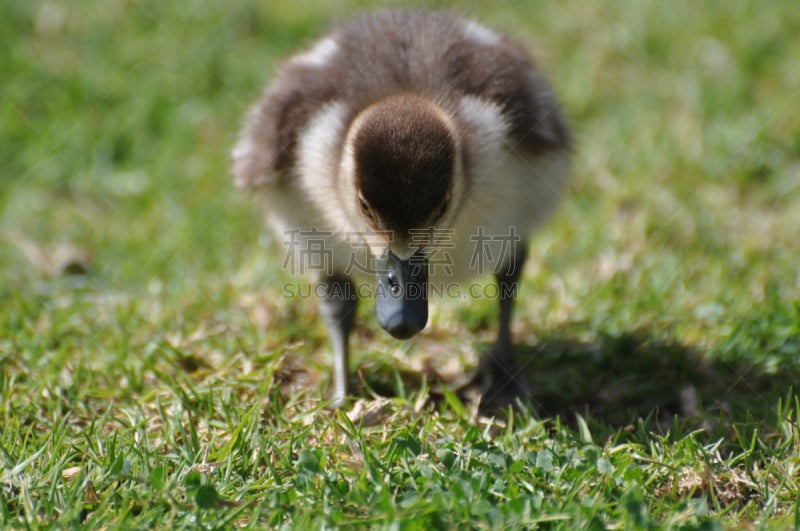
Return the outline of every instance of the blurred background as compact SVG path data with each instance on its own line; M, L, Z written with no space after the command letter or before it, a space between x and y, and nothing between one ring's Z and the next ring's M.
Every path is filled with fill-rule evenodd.
M241 324L255 350L300 336L303 327L312 327L311 351L324 343L310 304L294 310L280 301L281 253L273 253L254 198L233 188L228 172L229 155L242 116L282 60L337 22L378 4L357 1L229 2L133 0L57 1L4 0L0 9L0 299L1 351L15 352L27 367L52 361L52 345L36 343L37 334L48 333L71 345L55 360L114 353L114 360L145 349L151 340L168 332L186 335L208 323ZM541 1L458 3L463 12L526 43L551 80L571 121L577 142L567 197L553 223L535 239L517 334L527 345L559 334L581 341L643 333L647 341L668 340L710 355L752 357L771 375L797 358L799 344L800 242L800 12L795 1L755 2ZM481 301L438 318L439 329L490 335L494 305ZM223 357L238 348L232 338L219 347Z

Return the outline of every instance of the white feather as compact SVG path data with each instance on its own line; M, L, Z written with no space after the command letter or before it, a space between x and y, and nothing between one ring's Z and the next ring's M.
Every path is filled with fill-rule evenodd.
M480 44L488 46L494 46L500 43L501 39L499 35L482 25L474 21L467 21L465 25L465 33L467 37Z
M316 44L308 51L295 55L292 59L293 62L302 64L313 67L322 67L327 65L339 51L339 45L333 38L327 37L316 42Z

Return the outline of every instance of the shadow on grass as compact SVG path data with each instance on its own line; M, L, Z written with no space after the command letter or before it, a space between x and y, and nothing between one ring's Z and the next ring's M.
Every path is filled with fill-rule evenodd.
M607 335L590 342L566 338L546 339L536 344L516 344L516 352L533 391L535 415L541 418L560 418L563 423L575 426L576 413L613 428L621 428L647 420L648 428L666 432L674 424L676 417L685 421L688 427L701 427L712 431L735 424L748 424L775 421L777 401L791 393L793 382L800 381L800 370L796 367L776 369L763 361L716 356L679 343L655 339L648 332L636 331L615 336ZM418 389L424 376L436 384L436 375L384 367L360 373L367 376L355 393L363 396L363 383L383 396L396 394L398 377L409 392ZM481 344L476 348L485 353L491 345ZM452 388L454 383L438 380Z
M558 417L571 423L576 413L602 421L613 426L624 426L650 416L658 427L670 427L675 416L690 418L698 421L723 420L734 423L750 422L754 418L764 420L775 415L777 400L788 392L796 375L767 373L763 364L741 360L732 360L711 356L679 343L653 339L644 331L614 336L606 336L589 343L567 339L545 341L537 345L517 345L518 356L523 362L533 390L536 409L540 417Z

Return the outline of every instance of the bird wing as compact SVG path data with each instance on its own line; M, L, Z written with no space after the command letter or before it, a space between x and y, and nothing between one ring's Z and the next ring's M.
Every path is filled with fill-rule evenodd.
M294 154L300 132L319 109L336 97L337 93L335 79L330 74L331 65L308 64L301 61L288 61L282 68L277 77L268 87L247 115L237 143L233 151L233 176L238 187L251 188L276 182L294 162Z
M557 99L544 76L539 72L526 50L516 42L506 37L499 38L497 42L481 42L465 33L462 38L450 44L442 58L447 82L460 93L490 101L499 106L509 123L509 139L514 145L534 154L569 149L570 137L568 126Z

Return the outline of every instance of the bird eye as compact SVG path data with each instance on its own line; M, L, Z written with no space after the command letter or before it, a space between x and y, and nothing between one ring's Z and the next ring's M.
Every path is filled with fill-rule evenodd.
M436 212L434 219L434 222L437 222L442 219L446 212L448 207L448 200L445 200L441 205Z
M370 221L374 221L374 217L371 211L368 206L366 201L363 197L359 195L359 204L362 212Z

